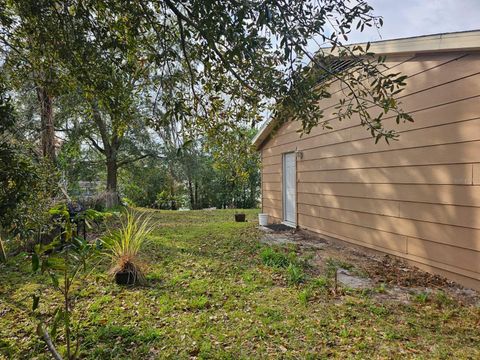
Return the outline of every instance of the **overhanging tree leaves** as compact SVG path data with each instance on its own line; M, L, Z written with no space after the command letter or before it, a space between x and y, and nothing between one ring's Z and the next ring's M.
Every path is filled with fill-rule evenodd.
M330 126L318 104L321 100L333 96L332 83L340 83L345 90L339 102L336 117L341 120L356 115L376 140L396 138L393 129L384 129L382 119L393 114L399 121L412 119L401 108L395 97L404 87L405 76L386 72L383 60L370 54L368 47L344 45L353 28L360 31L367 27L381 27L382 19L372 14L372 9L364 0L310 0L306 1L276 0L237 2L205 0L176 0L128 2L117 0L41 0L34 8L43 20L35 22L45 44L47 64L54 64L55 73L69 91L78 91L89 110L90 118L102 140L108 174L107 189L116 199L118 162L116 155L129 126L147 104L152 110L149 123L158 129L173 123L182 123L182 127L193 133L197 132L211 139L221 139L225 129L237 129L247 122L254 125L270 110L279 121L301 121L303 132L309 132L315 125ZM9 39L20 29L14 25L21 11L32 11L33 7L19 7L7 2L12 21L2 21L2 37L4 46L9 47ZM354 65L346 71L335 71L336 60L354 60ZM314 55L310 49L313 41L323 46ZM110 124L110 132L103 131L106 123ZM24 18L38 18L28 13Z
M241 119L256 122L260 113L273 105L274 115L281 121L300 120L306 133L323 121L323 114L318 105L319 101L332 95L330 88L333 80L340 82L346 90L337 112L338 118L343 119L358 113L360 121L377 140L381 138L390 139L395 138L395 133L383 127L382 118L391 111L399 120L412 120L400 108L394 97L404 86L405 77L400 74L388 74L384 72L383 58L377 58L370 53L368 47L355 46L351 47L344 46L352 27L362 30L371 26L381 27L382 19L372 14L372 8L364 1L345 1L333 0L311 1L254 1L250 2L182 1L167 0L160 5L151 4L156 16L148 16L148 26L157 30L161 24L156 17L178 28L178 59L184 66L190 87L184 83L181 92L163 92L169 95L175 94L173 102L170 96L162 102L160 107L176 109L174 116L179 117L179 109L195 110L195 124L208 131L217 132L224 125L231 127ZM349 71L337 72L331 67L333 55L336 59L355 59L355 66ZM311 54L308 44L314 40L330 49L321 49L315 54ZM176 88L181 88L177 81Z

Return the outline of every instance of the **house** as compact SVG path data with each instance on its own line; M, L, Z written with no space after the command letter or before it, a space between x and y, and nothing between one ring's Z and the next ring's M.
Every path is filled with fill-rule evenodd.
M288 122L281 124L274 119L266 122L252 142L261 153L262 167L262 212L268 214L269 222L289 225L403 258L422 269L445 276L466 286L480 289L480 31L471 31L376 42L371 44L371 51L386 56L386 64L396 72L401 72L409 76L406 88L399 95L403 108L413 116L415 122L396 125L394 119L384 120L386 127L395 129L401 135L397 141L375 143L370 134L360 124L358 118L340 122L331 121L332 130L315 127L309 135L299 136L300 123ZM338 100L335 95L319 104L325 111L325 119L333 118L334 106Z

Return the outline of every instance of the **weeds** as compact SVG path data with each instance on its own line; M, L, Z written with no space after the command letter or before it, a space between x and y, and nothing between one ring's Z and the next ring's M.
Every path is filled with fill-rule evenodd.
M324 289L328 288L329 284L329 280L325 277L318 277L318 278L313 281L315 282L313 282L315 286L320 288Z
M382 283L378 285L375 290L376 290L377 293L386 293L386 287L385 283Z
M308 305L307 304L312 297L312 290L308 288L301 290L298 295L299 302L304 305Z
M349 270L353 269L353 265L338 259L328 258L326 261L326 272L328 276L333 277L337 271L338 269L342 269Z
M305 281L305 274L302 268L292 263L290 263L286 270L287 280L287 282L291 285L297 285Z
M420 292L422 293L415 294L413 298L414 301L421 303L426 303L429 299L429 293L425 292Z
M443 291L438 291L435 295L435 301L438 306L449 306L453 304L455 302Z
M288 255L282 252L276 250L271 247L266 247L268 248L263 249L261 253L262 262L266 265L275 268L285 268L285 274L288 285L298 285L306 280L306 276L303 267L305 266L305 262L298 259L296 254L294 251L290 251Z
M289 266L290 262L289 258L283 253L277 251L270 247L269 247L262 249L261 255L262 261L265 265L276 268L286 268Z

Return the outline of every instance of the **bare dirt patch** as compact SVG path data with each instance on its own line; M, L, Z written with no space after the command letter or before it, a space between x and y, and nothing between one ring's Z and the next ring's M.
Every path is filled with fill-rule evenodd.
M416 298L431 297L439 293L443 293L453 298L462 304L480 306L480 294L474 290L465 288L460 285L441 276L428 273L408 264L404 261L389 255L384 255L377 253L335 240L325 239L311 232L295 230L276 232L269 229L264 232L261 242L274 245L294 245L300 255L310 253L311 275L318 276L327 274L333 263L336 268L338 282L346 287L363 290L368 289L374 290L374 298L380 301L395 301L403 303L407 303Z

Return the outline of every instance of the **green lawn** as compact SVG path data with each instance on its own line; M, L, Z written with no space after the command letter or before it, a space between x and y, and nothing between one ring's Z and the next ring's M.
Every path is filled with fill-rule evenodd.
M295 255L295 248L267 250L258 241L260 234L254 221L257 211L247 210L247 223L233 223L233 210L179 212L158 211L153 214L159 225L144 253L148 264L148 287L118 288L105 274L105 264L97 266L83 286L75 307L75 317L80 320L81 358L92 359L214 358L219 359L280 358L292 359L347 358L443 358L447 359L480 358L480 312L478 308L460 306L453 301L440 296L414 301L410 305L374 302L371 294L345 290L334 296L331 291L331 281L308 267L308 261L299 254ZM30 259L25 255L20 255L6 266L0 264L0 358L15 359L47 358L44 345L34 334L35 325L28 313L31 301L28 297L40 282L48 283L47 279L30 274ZM288 268L268 255L273 253L295 264ZM48 312L43 298L40 311ZM59 299L47 294L55 303Z

